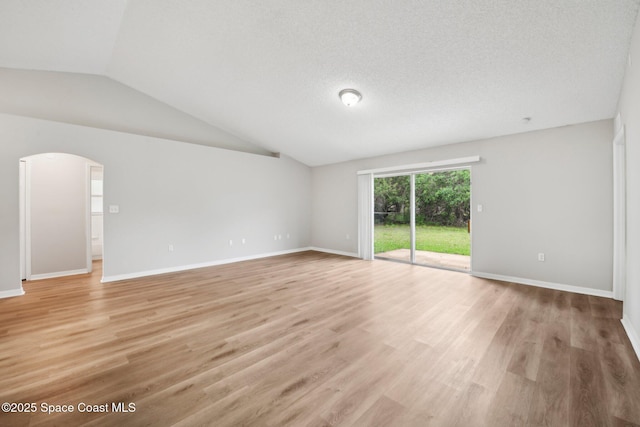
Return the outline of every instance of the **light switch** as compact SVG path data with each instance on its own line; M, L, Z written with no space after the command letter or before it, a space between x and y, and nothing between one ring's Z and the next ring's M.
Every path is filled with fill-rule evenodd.
M118 214L119 212L119 205L109 205L109 213L114 214Z

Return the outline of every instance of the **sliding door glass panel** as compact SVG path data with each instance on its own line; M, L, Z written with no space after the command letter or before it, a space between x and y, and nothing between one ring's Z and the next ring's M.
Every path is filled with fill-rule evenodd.
M415 263L460 270L470 270L470 171L466 169L415 174L415 248Z
M411 262L411 232L410 228L411 216L411 193L410 176L395 176L391 177L374 178L374 253L376 257Z

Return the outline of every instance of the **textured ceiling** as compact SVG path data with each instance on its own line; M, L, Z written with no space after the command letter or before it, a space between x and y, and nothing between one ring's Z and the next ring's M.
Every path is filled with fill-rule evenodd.
M253 0L218 1L202 0L103 0L1 0L0 5L0 67L103 74L270 151L281 152L312 166L469 140L608 118L614 116L639 0L354 0L275 0L261 3ZM363 101L350 109L341 104L336 93L349 86L362 91ZM522 117L533 117L529 124L522 124Z
M89 1L83 0L0 0L0 67L102 74L106 72L128 0Z

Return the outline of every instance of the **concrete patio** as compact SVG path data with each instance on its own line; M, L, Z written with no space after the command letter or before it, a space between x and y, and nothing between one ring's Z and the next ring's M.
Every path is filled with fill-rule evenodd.
M430 266L447 268L466 271L470 271L470 256L440 253L425 251L416 251L416 264L420 264ZM377 258L406 261L410 261L410 249L398 249L392 251L377 253L374 255Z

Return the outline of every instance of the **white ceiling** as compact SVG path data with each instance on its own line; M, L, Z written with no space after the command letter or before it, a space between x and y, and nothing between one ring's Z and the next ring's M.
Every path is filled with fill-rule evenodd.
M104 76L99 75L49 71L0 68L0 113L11 114L90 127L216 147L265 155L273 155L273 153L249 143L140 92Z
M227 1L195 0L0 0L0 67L102 74L268 150L283 153L312 166L463 141L608 118L614 116L639 0L315 0ZM352 109L341 105L337 95L340 89L354 87L363 93L363 101ZM522 117L533 117L529 125L522 124Z

